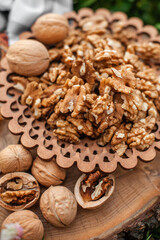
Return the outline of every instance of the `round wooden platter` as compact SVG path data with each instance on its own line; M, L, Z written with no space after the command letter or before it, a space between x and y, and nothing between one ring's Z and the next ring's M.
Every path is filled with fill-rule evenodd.
M158 202L160 198L160 155L158 152L156 157L152 162L148 163L142 162L140 161L134 170L125 170L119 167L117 169L115 173L116 181L116 187L114 192L110 199L101 207L95 210L85 210L78 206L78 212L75 221L69 226L65 228L56 228L46 222L41 213L39 207L39 203L30 209L34 211L40 218L44 224L45 232L45 240L89 240L107 239L111 240L114 235L126 228L136 223L136 219L141 219L147 211L155 206ZM8 129L8 122L5 120L0 121L0 150L10 144L18 143L19 139L18 137L11 134ZM67 177L64 184L67 187L73 192L74 186L76 181L81 174L78 170L76 166L73 166L67 170ZM0 207L0 225L10 212ZM42 186L42 192L46 189Z

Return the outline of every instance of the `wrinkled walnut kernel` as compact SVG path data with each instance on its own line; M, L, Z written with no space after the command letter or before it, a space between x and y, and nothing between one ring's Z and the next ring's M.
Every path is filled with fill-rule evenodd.
M29 207L31 206L38 200L40 192L39 186L37 182L34 177L26 173L22 172L16 172L14 173L10 173L3 176L0 180L0 205L7 209L12 210L24 209Z
M96 172L86 175L82 182L81 181L80 189L80 193L84 201L95 201L101 198L113 184L113 180L106 176L101 172L100 171L96 171Z

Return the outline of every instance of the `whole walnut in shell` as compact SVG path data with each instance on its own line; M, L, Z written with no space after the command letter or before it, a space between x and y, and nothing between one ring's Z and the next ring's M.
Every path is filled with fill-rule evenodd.
M69 28L67 19L64 16L56 14L50 13L48 13L38 18L32 27L32 30L37 40L38 40L45 44L49 44L50 45L58 42L61 41L67 36Z
M16 145L10 145L8 146L0 152L0 171L3 173L17 172L26 171L31 167L32 161L32 157L31 153L22 146L23 145L18 144Z
M76 216L77 212L77 203L75 198L73 194L70 190L63 186L50 186L42 195L40 201L40 208L45 219L53 225L59 227L64 227L68 225L73 221Z
M58 185L62 183L66 176L66 172L65 169L59 167L53 159L50 161L44 161L37 157L34 161L33 164L31 171L33 176L37 179L38 182L44 186L48 187L52 185Z
M2 229L4 229L6 224L17 223L23 228L23 232L22 239L27 240L42 240L44 233L44 228L42 223L36 214L31 211L27 210L22 210L10 214L4 221L2 224Z
M112 195L113 192L115 187L115 179L113 175L108 175L103 173L98 170L94 172L89 174L82 174L77 181L75 185L74 193L77 201L82 208L87 209L95 209L99 207L106 202L108 198Z
M18 74L28 76L34 76L39 75L45 72L49 65L49 55L47 50L45 46L41 43L35 40L27 39L29 40L20 40L15 43L9 47L8 51L6 56L10 67L12 71Z

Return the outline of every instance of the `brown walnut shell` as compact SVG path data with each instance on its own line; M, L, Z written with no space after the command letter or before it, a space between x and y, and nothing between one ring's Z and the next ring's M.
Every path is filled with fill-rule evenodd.
M85 179L86 175L87 174L82 174L77 181L75 185L74 192L76 199L78 203L82 208L87 209L94 209L98 208L102 205L109 199L113 192L115 187L115 179L113 175L108 175L108 177L112 182L112 184L107 190L103 196L96 200L93 200L85 201L81 194L81 192L80 187L83 180ZM92 185L91 186L92 188Z
M66 170L58 166L56 162L55 162L53 158L51 161L44 161L37 157L34 161L33 164L31 171L33 176L37 179L38 182L44 186L48 187L52 185L56 186L57 185L61 184L64 180L66 176Z
M0 178L0 206L1 206L6 209L13 211L25 209L30 207L35 204L38 199L39 199L40 193L40 189L38 183L35 178L31 175L27 173L23 172L16 172L14 173L9 173Z
M58 42L61 41L67 36L69 28L68 22L66 18L64 16L56 14L50 13L48 13L38 18L32 27L32 32L33 32L36 39L45 44L49 44L50 45Z
M27 150L21 145L19 144L15 144L17 145L10 145L8 146L0 152L0 171L3 173L15 172L26 171L31 167L32 161L32 157L31 153Z
M31 40L29 39L27 40L20 40L15 43L9 47L9 48L6 55L8 62L9 66L13 72L14 72L21 75L30 76L36 76L41 74L45 72L49 65L49 55L47 50L43 44L35 40Z
M53 225L57 227L64 227L68 225L75 219L77 212L77 203L73 193L67 188L63 186L50 186L42 195L40 201L40 208L45 219Z
M4 229L6 224L17 223L23 228L23 233L22 238L25 240L42 240L44 233L44 228L42 223L36 214L31 211L27 210L22 210L10 214L4 221L2 224L2 229Z

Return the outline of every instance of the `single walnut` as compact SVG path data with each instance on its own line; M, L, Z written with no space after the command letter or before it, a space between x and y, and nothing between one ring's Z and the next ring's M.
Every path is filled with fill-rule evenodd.
M136 88L140 90L142 93L143 91L145 95L150 98L158 98L158 92L155 85L150 81L147 81L143 79L137 79L136 84Z
M154 103L156 108L160 113L160 94L157 99L154 100Z
M124 114L128 122L129 121L135 121L142 118L145 118L147 114L147 112L150 106L150 104L145 95L138 90L134 90L130 95L122 94L121 97L124 101L123 105L122 103L122 107L124 110Z
M8 215L8 217L3 221L2 225L2 229L5 229L7 224L10 224L17 223L22 227L23 231L22 238L26 240L40 240L43 238L44 232L44 228L42 223L36 214L31 211L27 210L20 210L22 211L17 211Z
M141 79L145 79L143 80L150 81L151 83L155 83L155 85L158 81L158 77L156 71L152 68L145 68L147 69L143 69L143 71L140 71L136 73L136 77L140 78Z
M118 129L116 131L113 137L111 142L112 150L116 151L119 156L122 156L125 152L128 147L128 145L126 143L128 136L128 134L132 126L133 125L131 123L127 123L129 124L122 123Z
M117 128L116 126L111 126L111 127L105 130L104 132L97 141L97 144L103 147L104 146L111 141L112 138Z
M108 48L103 50L100 48L98 49L96 49L95 54L95 62L97 62L96 66L99 67L104 66L102 67L107 67L107 65L111 64L118 65L122 63L123 61L123 57L120 52L118 52L115 50L110 49ZM97 64L100 63L100 65Z
M82 19L79 23L79 26L83 28L81 29L86 32L94 29L95 30L105 28L108 26L108 22L107 21L103 16L97 15L96 16L92 16L87 18Z
M57 120L56 123L56 127L58 128L53 130L53 135L57 137L58 139L66 141L72 143L79 143L80 141L79 137L80 137L78 133L77 128L72 124L66 121L62 120Z
M84 82L82 78L77 78L79 77L75 76L70 79L68 78L64 84L63 87L63 89L66 93L68 89L73 87L74 85L78 86L79 85L84 85Z
M49 55L47 50L44 45L39 42L35 40L20 40L15 43L9 47L8 51L6 56L10 67L12 71L18 74L26 76L34 76L42 74L48 68L49 64Z
M6 209L13 211L25 209L30 207L35 204L35 203L38 199L40 194L40 189L38 183L35 178L31 175L27 173L23 172L16 172L14 173L9 173L3 176L0 180L0 205Z
M96 171L96 172L88 174L82 174L78 180L77 181L74 189L74 193L77 201L82 208L89 209L94 209L99 207L106 202L106 201L112 194L114 190L115 184L115 180L113 175L107 175L99 171Z
M10 78L15 84L14 83L14 88L18 90L19 91L24 92L26 88L28 83L27 78L21 76L17 76L11 75Z
M2 173L17 172L22 171L26 171L31 167L32 161L32 157L31 153L22 146L23 145L18 144L16 145L10 145L8 146L0 152L0 169Z
M159 63L160 61L160 57L159 59L160 53L160 45L157 43L147 42L143 42L145 43L136 43L132 45L132 47L133 51L137 54L139 58L146 60L148 60L153 59L151 60L157 63Z
M42 15L38 18L32 27L32 30L36 38L37 39L41 42L45 44L49 44L50 45L61 41L67 36L69 28L68 22L66 18L64 16L56 14L50 13Z
M61 168L56 164L55 159L53 159L49 161L44 161L37 157L34 161L33 164L31 171L32 171L32 175L36 178L38 182L44 186L48 187L52 185L55 186L61 184L64 180L66 176L66 170Z
M79 44L84 37L84 33L81 33L83 32L79 29L72 29L72 30L68 32L68 36L64 39L64 47L67 46L72 46L72 45L74 46L78 44L79 46ZM60 43L59 43L57 47L60 47Z
M77 212L77 203L73 194L70 190L65 187L61 186L55 186L57 187L50 186L42 195L40 201L40 208L45 219L53 225L57 227L64 227L68 225L73 221L76 216Z
M134 123L132 128L128 136L127 145L128 143L130 148L135 147L140 150L144 150L148 148L154 142L155 138L155 137L154 133L151 133L151 132L155 125L155 118L149 116L145 118L138 121L139 122Z
M68 89L64 99L61 103L59 109L60 107L60 112L63 113L73 112L75 108L78 97L80 90L80 85L75 85L70 89Z
M42 106L45 107L50 107L52 106L53 108L54 104L55 104L59 101L60 97L64 96L64 91L63 93L62 86L60 85L54 84L44 90L43 95Z
M82 118L73 118L69 116L67 117L67 121L71 123L76 127L77 127L77 130L79 134L82 134L83 133L88 136L92 136L94 133L93 127L92 124L89 120L84 120L84 119L83 115Z
M41 114L41 108L40 110L41 104L41 99L43 92L43 85L36 82L30 82L27 86L27 87L22 96L21 97L21 102L24 106L26 104L32 107L31 110L32 111L34 116L36 119L40 118Z
M51 62L55 60L59 60L61 56L62 52L62 50L57 48L52 48L54 49L50 49L48 50L50 61Z

